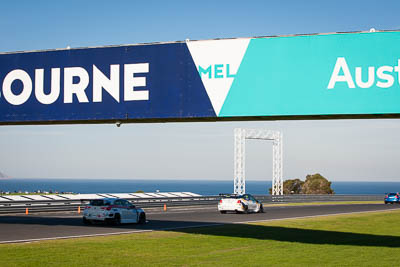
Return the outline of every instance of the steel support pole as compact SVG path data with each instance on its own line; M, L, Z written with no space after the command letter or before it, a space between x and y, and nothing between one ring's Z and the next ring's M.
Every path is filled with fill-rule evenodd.
M248 129L236 128L234 131L234 191L235 194L245 194L245 140L249 139L268 140L273 141L273 158L272 191L272 195L283 195L283 184L282 175L283 171L282 154L283 153L282 146L282 133L275 131L271 131L255 129Z
M236 128L234 132L235 137L234 150L234 193L237 194L244 194L245 192L245 179L244 175L245 165L245 158L244 160L245 152L245 129Z

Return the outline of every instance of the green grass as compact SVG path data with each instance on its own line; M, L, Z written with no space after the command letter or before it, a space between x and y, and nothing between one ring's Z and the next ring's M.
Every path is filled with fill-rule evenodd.
M329 216L313 218L284 220L262 223L241 225L241 224L188 229L184 230L154 232L104 237L48 241L23 244L12 244L0 245L0 266L7 266L398 266L400 259L400 211L388 211L384 212Z
M342 205L351 204L380 204L384 203L383 199L382 201L336 201L316 202L308 202L288 203L274 203L276 204L263 203L263 206L267 207L280 206L295 206L314 205L337 205L344 204Z

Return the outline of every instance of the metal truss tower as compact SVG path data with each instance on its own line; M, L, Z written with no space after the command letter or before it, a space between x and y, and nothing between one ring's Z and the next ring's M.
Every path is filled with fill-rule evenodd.
M234 170L234 194L245 194L245 140L249 139L268 140L273 141L273 166L272 189L272 195L283 195L283 187L282 172L283 168L282 155L282 134L278 131L273 131L257 129L250 129L236 128L234 131L235 138L234 151L235 149Z

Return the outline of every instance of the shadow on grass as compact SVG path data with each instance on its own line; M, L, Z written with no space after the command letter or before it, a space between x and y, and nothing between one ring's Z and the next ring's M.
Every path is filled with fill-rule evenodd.
M197 234L216 236L223 236L239 238L248 238L262 240L269 240L311 244L344 245L359 246L392 247L400 247L400 236L365 234L323 230L314 230L273 226L267 226L248 224L231 224L227 223L177 220L152 220L148 223L143 225L130 224L119 226L110 226L103 224L96 224L89 226L83 225L81 218L60 218L44 217L0 216L0 236L8 240L17 239L26 239L30 236L18 236L20 230L29 228L38 232L46 233L49 227L62 233L68 236L73 234L71 226L82 229L80 228L84 227L85 235L100 230L105 233L110 232L124 232L136 230L166 230L175 232Z
M269 226L242 224L230 224L230 225L200 228L194 228L178 230L180 232L217 236L225 236L241 238L249 238L263 240L268 240L314 244L362 246L389 247L400 247L400 236L380 235L355 233L323 230L313 230L297 228L293 228L274 226Z

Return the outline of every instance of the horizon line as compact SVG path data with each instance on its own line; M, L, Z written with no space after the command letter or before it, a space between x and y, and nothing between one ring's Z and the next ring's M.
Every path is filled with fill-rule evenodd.
M20 180L25 179L32 180L36 179L53 180L125 180L148 181L184 181L188 182L193 181L207 181L224 182L229 181L233 182L233 179L226 179L198 178L193 179L193 178L188 179L180 178L93 178L59 177L54 178L46 177L40 177L42 178L34 177L8 177L4 178L0 178L0 181L5 180ZM330 182L400 182L400 179L380 180L341 180L343 179L337 180L327 180ZM264 180L262 179L246 179L246 181L257 182L272 182L272 179L268 179ZM294 180L292 179L287 179L283 181L290 180Z

